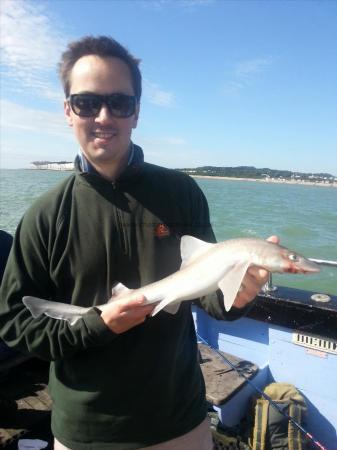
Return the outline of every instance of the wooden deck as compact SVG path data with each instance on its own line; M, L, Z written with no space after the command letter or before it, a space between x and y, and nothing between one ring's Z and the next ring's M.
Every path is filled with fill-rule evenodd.
M17 450L17 441L22 438L43 439L49 443L47 449L53 449L50 428L50 420L51 400L48 394L47 388L49 364L36 359L26 360L22 359L21 363L12 367L8 366L6 371L2 370L0 374L0 449ZM199 343L200 363L206 385L206 396L209 403L217 406L226 403L247 382L222 360L216 352L205 345ZM252 363L225 353L223 354L247 377L251 378L257 373L258 367Z
M206 397L208 402L216 406L222 405L232 398L247 382L244 378L240 376L237 372L224 362L220 356L215 351L203 344L199 344L200 360L200 364L206 384ZM250 379L258 372L258 366L249 361L238 358L224 352L219 352L222 354L246 377Z
M23 362L14 368L11 368L7 373L2 371L0 382L0 448L17 448L17 440L21 438L42 439L44 436L49 435L49 428L51 404L51 400L47 391L48 371L49 365L41 361L31 359Z

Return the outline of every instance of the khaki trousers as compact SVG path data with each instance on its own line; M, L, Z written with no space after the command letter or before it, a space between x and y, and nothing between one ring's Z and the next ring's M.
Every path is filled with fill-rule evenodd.
M146 450L213 450L213 446L212 437L210 429L210 422L207 417L202 423L188 433L184 435L169 441L164 442L153 446L146 447ZM54 450L71 450L63 445L55 439L54 444ZM142 448L138 450L145 450L145 448ZM110 450L114 450L112 446Z

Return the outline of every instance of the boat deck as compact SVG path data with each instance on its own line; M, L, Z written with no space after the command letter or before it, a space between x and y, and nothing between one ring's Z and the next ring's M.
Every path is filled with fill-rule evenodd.
M213 405L218 406L225 404L229 400L246 384L246 380L238 374L235 370L225 363L217 353L209 347L203 344L199 344L200 360L200 364L206 384L206 400ZM239 358L224 352L220 352L223 356L229 360L243 376L249 379L254 377L258 370L258 366L249 361Z
M33 358L10 369L0 380L0 448L11 450L17 449L18 439L42 439L49 443L47 449L53 449L53 439L50 429L50 414L52 403L47 390L48 374L48 363ZM227 402L231 398L242 388L246 381L241 377L230 367L226 365L215 351L203 344L199 344L200 362L206 385L206 396L209 403L213 405L220 405ZM247 377L253 377L258 370L257 365L225 353L223 354Z
M17 449L17 442L20 438L31 439L42 439L49 442L48 450L52 448L52 440L50 430L50 420L51 400L47 390L48 373L49 369L47 363L35 359L31 359L11 369L7 374L3 375L0 381L0 448L13 449Z

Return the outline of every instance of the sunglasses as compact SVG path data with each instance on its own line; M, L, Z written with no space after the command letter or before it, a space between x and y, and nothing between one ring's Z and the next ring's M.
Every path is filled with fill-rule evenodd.
M67 99L73 112L77 115L83 117L93 117L98 115L104 103L107 107L111 116L119 118L127 118L131 116L135 113L136 105L136 97L124 94L116 93L110 95L88 94L72 94Z

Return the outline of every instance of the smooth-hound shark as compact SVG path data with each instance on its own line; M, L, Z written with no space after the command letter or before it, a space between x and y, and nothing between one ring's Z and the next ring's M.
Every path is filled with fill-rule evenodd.
M182 301L191 300L207 295L219 289L223 292L225 309L229 311L233 304L248 268L253 265L261 267L271 272L300 273L315 273L320 271L318 265L295 252L277 244L260 239L250 238L244 238L232 239L214 244L205 242L191 236L186 235L181 238L181 256L182 262L180 270L158 281L132 291L119 282L112 290L112 295L107 303L96 307L102 311L113 301L122 299L131 294L143 294L146 299L145 304L157 304L151 314L153 316L163 309L173 315L177 312ZM30 296L23 297L23 302L35 318L43 314L52 318L66 320L72 325L92 308L45 300Z

